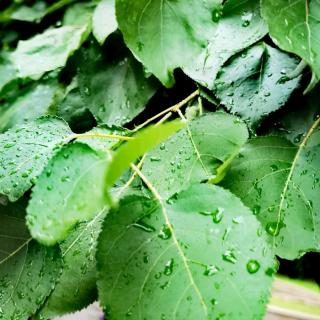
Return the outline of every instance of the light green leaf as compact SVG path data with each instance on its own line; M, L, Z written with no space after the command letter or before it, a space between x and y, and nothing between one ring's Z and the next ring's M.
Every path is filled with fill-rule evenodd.
M261 120L271 113L277 110L285 104L293 91L299 84L301 76L288 81L283 80L284 75L294 71L298 64L297 59L292 58L286 54L264 43L260 43L250 48L234 58L221 69L215 83L215 94L227 108L230 111L240 116L249 122L251 126L257 127Z
M146 0L137 1L127 0L116 0L116 8L118 24L125 38L125 42L139 60L145 65L149 72L152 72L165 86L172 86L174 82L173 73L174 69L181 67L186 67L190 64L194 63L194 59L202 52L216 27L212 19L212 14L221 7L221 0L200 1L195 4L194 0L174 1L168 1L158 0L154 1Z
M19 78L31 78L37 80L47 72L52 71L59 68L64 67L68 59L81 45L88 35L88 26L62 26L61 28L49 29L44 32L24 41L19 41L16 51L11 55L11 59L18 71Z
M31 200L27 209L27 223L32 236L41 243L48 245L52 245L67 238L69 232L78 222L85 221L91 218L105 206L104 183L104 178L108 160L105 154L98 153L85 144L75 143L66 146L59 151L51 160L39 178L32 192Z
M30 6L26 5L22 5L17 8L11 15L11 19L16 20L30 22L40 22L42 18L46 15L47 6L46 2L41 1L37 1L32 5Z
M228 188L242 199L245 204L251 207L269 234L269 240L273 247L274 252L281 257L287 259L296 259L306 252L320 250L320 217L318 213L320 208L319 193L320 186L319 182L320 162L320 139L319 118L309 130L301 141L298 147L281 137L262 137L251 140L242 151L240 156L232 165L229 173L224 181L223 186Z
M55 81L50 83L42 83L31 85L20 91L19 90L12 101L10 100L2 106L0 116L0 131L4 131L16 125L21 125L29 121L33 121L41 116L50 114L55 115L55 105L61 92L60 86Z
M91 23L93 12L95 7L94 3L88 2L80 2L68 7L68 8L65 13L63 19L63 25L78 26L87 26L88 29L92 29L91 28L92 23Z
M168 123L151 126L139 132L133 136L134 139L120 146L113 155L112 159L109 166L107 170L105 180L106 184L105 186L107 190L112 187L117 180L125 171L129 167L132 162L136 161L136 159L144 155L148 151L156 146L168 138L173 134L184 127L186 125L182 121L176 120Z
M269 28L269 33L277 45L282 49L296 54L309 64L313 72L313 77L309 87L310 89L320 80L320 34L319 30L320 16L320 1L296 0L297 1L284 0L276 0L274 1L262 0L261 4L262 8L262 16L267 21Z
M97 238L100 232L102 222L106 212L102 209L93 220L79 224L71 233L65 242L61 244L62 255L64 260L63 270L58 283L44 306L38 314L37 319L51 319L57 316L77 311L82 309L97 299L96 284L96 261L95 256L96 250Z
M55 149L59 147L72 133L66 123L58 118L48 117L44 117L24 125L15 127L0 135L0 194L6 195L11 201L15 201L21 197L32 185L37 177L41 172L53 154Z
M118 26L116 19L115 10L115 0L101 0L94 12L93 19L93 34L99 43L102 45L110 34L117 30Z
M52 290L60 274L61 262L61 256L58 248L47 248L41 246L31 239L26 228L24 219L12 216L8 216L2 213L0 215L0 275L0 318L5 319L27 319L34 314L45 300Z
M267 33L267 28L260 15L260 2L255 0L246 0L242 1L236 0L229 0L225 2L223 9L214 11L213 16L215 23L215 31L209 40L208 46L195 61L184 68L184 71L193 79L197 81L204 86L212 89L218 72L223 65L230 57L248 47L263 38Z
M84 51L82 60L79 65L79 85L85 104L90 110L99 123L105 123L109 125L122 125L129 122L134 119L137 115L143 111L147 103L157 90L159 85L154 78L146 78L141 64L134 59L132 55L128 52L121 54L113 61L108 60L102 53L101 49L97 47L91 47L88 51Z
M248 136L248 132L246 126L235 117L224 113L209 113L191 122L186 129L182 130L173 136L149 153L143 166L143 173L157 188L160 194L165 198L185 188L193 183L208 180L213 178L219 174L219 168L229 163L239 152L241 147L246 143Z
M253 320L262 319L270 291L274 263L271 251L266 242L266 235L253 215L234 195L215 185L195 185L171 199L166 203L152 199L134 196L125 198L120 202L119 209L111 211L106 218L103 229L98 241L97 261L99 298L107 313L108 319L124 319L129 316L133 319L215 319L223 314L226 319Z
M0 56L0 93L14 80L17 78L17 74L15 69L11 62L10 62L9 58L7 54L1 53Z

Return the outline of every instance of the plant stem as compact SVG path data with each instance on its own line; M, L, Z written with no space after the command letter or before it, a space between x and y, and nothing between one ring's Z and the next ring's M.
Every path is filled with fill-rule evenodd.
M166 114L172 112L179 112L177 111L191 100L198 96L200 94L199 90L196 90L190 95L189 96L173 106L170 107L166 109L154 116L150 118L146 121L140 125L135 128L134 131L135 132L139 130L147 125L153 121Z
M130 137L118 135L111 135L99 133L85 133L83 134L77 134L72 136L70 140L76 139L87 138L101 138L112 139L116 139L122 141L129 141L135 139L132 137Z

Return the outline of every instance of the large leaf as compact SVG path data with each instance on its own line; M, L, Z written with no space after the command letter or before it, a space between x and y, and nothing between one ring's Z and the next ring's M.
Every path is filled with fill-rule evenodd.
M110 34L117 30L118 26L116 19L115 10L115 0L101 0L94 12L93 19L93 33L98 42L102 45Z
M0 194L6 195L12 202L21 197L32 185L35 181L35 179L42 171L48 161L52 156L55 149L65 141L72 133L66 123L58 118L48 117L44 117L24 125L15 127L0 135Z
M218 72L223 64L232 56L236 53L241 51L259 40L265 36L267 32L267 28L260 16L260 2L255 0L247 0L243 1L233 0L228 0L224 5L223 9L219 10L213 11L213 18L215 22L215 31L211 38L207 47L198 58L185 68L184 71L195 80L212 90Z
M159 85L153 77L147 79L145 75L141 64L134 59L130 52L126 52L124 55L120 55L113 61L107 60L100 48L91 47L88 51L84 51L82 60L79 65L79 82L80 88L85 104L90 110L98 122L113 125L122 125L134 119L137 115L143 111L149 99L153 96Z
M156 75L164 85L170 86L174 83L173 74L174 69L178 67L185 67L194 62L194 59L202 52L216 27L212 19L213 13L219 9L222 1L220 0L201 1L196 3L192 0L165 1L161 0L152 1L148 0L137 1L125 0L116 0L117 19L121 30L128 46L133 52L136 57L146 66L149 71Z
M320 16L320 2L317 0L298 0L294 1L286 0L276 0L272 1L266 0L262 0L262 15L267 22L269 27L269 31L271 36L279 47L285 50L296 54L309 64L313 71L313 78L311 84L311 88L320 78L320 34L319 30Z
M132 162L136 161L139 157L143 156L146 152L155 147L162 142L167 139L176 132L183 128L186 124L181 121L178 120L155 126L151 126L135 134L134 139L122 145L116 150L108 167L105 178L106 182L105 186L107 190L112 187L130 165Z
M256 127L262 119L272 112L276 111L286 103L292 92L299 84L300 76L288 81L282 81L284 74L292 72L298 66L298 61L284 53L264 43L260 43L252 47L234 58L226 65L221 70L215 84L215 92L217 96L226 107L233 113L237 114L247 121L253 126Z
M263 137L254 139L242 150L241 155L232 165L223 185L228 188L242 199L244 203L251 207L269 234L269 239L273 246L274 252L283 258L294 259L309 251L320 251L320 217L318 213L320 208L319 194L320 150L320 132L318 127L320 120L318 119L313 125L297 147L285 139L278 137Z
M100 232L102 222L106 212L102 209L93 220L79 224L66 240L61 245L62 255L64 259L63 270L58 283L50 296L47 300L45 305L39 313L38 318L43 320L52 318L61 315L74 312L83 308L95 301L97 297L96 286L96 261L95 256L96 250L97 238Z
M177 195L167 203L143 197L127 197L120 202L119 209L111 211L106 218L103 230L99 238L97 255L98 265L98 285L100 300L107 311L108 319L124 319L129 316L133 319L216 319L223 316L227 319L262 319L270 290L273 268L273 257L266 241L266 235L253 215L235 196L219 187L210 185L195 185L189 189Z
M10 100L1 107L0 120L0 131L4 131L16 125L22 125L28 121L32 121L43 115L55 114L55 103L57 102L59 94L61 90L60 86L54 82L49 83L41 83L29 86L23 90L17 92L17 96Z
M91 218L105 206L104 185L104 177L108 161L109 161L105 154L98 153L85 144L75 143L66 146L57 153L51 160L39 178L32 192L32 196L27 209L27 222L33 238L46 245L52 245L67 238L69 232L78 222L85 221Z
M27 319L34 314L45 300L52 290L56 281L60 274L61 262L60 252L55 248L50 248L42 247L31 239L26 228L24 219L19 217L8 216L1 212L0 217L0 287L0 318L7 320L12 319ZM3 206L0 211L3 211Z
M224 113L209 113L191 122L187 128L182 130L170 138L148 154L148 156L143 167L143 172L152 183L156 185L159 192L165 198L195 182L199 182L211 179L218 174L219 167L226 165L236 156L248 138L248 132L246 126L236 118Z
M49 29L44 32L24 41L19 41L16 51L12 54L11 58L13 63L18 70L18 74L20 78L27 78L38 79L45 73L65 66L68 59L81 45L88 35L88 26L79 26L63 26L59 28Z

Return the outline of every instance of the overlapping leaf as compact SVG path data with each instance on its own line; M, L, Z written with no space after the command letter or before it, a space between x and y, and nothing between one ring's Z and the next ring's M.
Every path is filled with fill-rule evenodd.
M262 0L262 15L267 22L269 27L269 31L271 36L279 47L285 50L296 54L309 64L313 71L313 78L310 84L310 89L320 80L320 61L319 57L320 53L320 34L319 30L320 16L320 1L299 0L295 1L285 0L276 0L274 1Z
M94 12L93 19L93 33L95 37L100 44L103 44L108 36L112 33L117 30L118 26L116 19L115 10L115 0L101 0Z
M159 86L155 79L151 78L146 78L141 64L137 62L129 52L120 55L113 61L108 60L102 54L100 48L91 47L89 51L83 52L83 57L79 65L79 82L80 88L85 104L90 110L98 122L113 125L122 125L130 121L143 111L148 101L152 97Z
M320 133L318 128L320 120L317 119L301 141L298 147L282 138L276 137L262 137L254 139L242 150L241 155L233 164L223 184L242 199L244 203L251 207L269 234L270 241L276 254L287 259L294 259L309 251L320 251L320 221L319 210L320 204L318 195L320 186L319 181L320 146L319 141Z
M3 319L27 319L34 314L45 300L52 290L56 281L60 274L61 262L60 251L56 248L46 248L41 246L32 240L26 228L24 219L20 217L8 216L1 212L0 217L0 287L0 317ZM2 206L1 211L6 210Z
M154 150L149 153L143 167L143 172L154 185L156 185L159 192L165 198L189 186L190 184L216 178L220 179L222 178L219 174L223 175L223 172L219 172L219 167L227 166L231 159L236 156L240 149L245 143L248 137L248 132L246 126L235 117L224 113L207 114L191 122L187 128L182 130L163 143Z
M95 151L85 144L75 143L64 147L51 160L39 178L33 190L32 195L27 211L27 223L31 232L32 236L40 242L47 245L51 245L66 239L70 230L79 222L88 220L93 217L105 206L104 185L104 175L107 167L108 157Z
M106 311L109 319L123 319L127 317L134 319L161 317L165 319L209 319L223 316L229 319L260 319L264 313L272 280L270 276L273 271L273 258L270 250L265 241L266 236L253 215L235 196L219 187L207 185L194 185L193 187L179 194L167 203L143 197L131 196L122 200L118 209L108 214L98 244L98 285L100 300Z
M220 70L220 74L215 82L215 93L224 105L233 113L237 114L250 123L251 126L256 127L262 119L271 113L277 110L285 104L293 90L296 89L299 83L300 77L285 81L283 75L294 71L298 64L297 60L278 50L264 43L260 43L252 47L234 58Z
M106 212L102 209L93 220L79 224L66 240L61 245L62 255L64 259L63 266L63 270L55 289L47 300L44 306L38 314L37 319L51 319L57 316L77 311L94 302L97 297L96 286L96 261L95 256L96 250L97 238L100 232L102 222Z
M55 81L50 83L40 83L36 85L32 85L18 92L18 96L8 100L1 108L0 121L0 131L4 131L16 125L21 125L29 121L33 121L42 115L55 114L55 106L61 91L60 87Z
M213 11L212 16L215 26L215 30L209 41L207 48L202 53L193 63L185 67L184 71L195 80L212 90L218 72L223 65L230 57L248 47L264 37L267 33L267 28L260 16L260 5L259 1L253 0L247 0L239 2L238 0L228 0L221 9Z
M37 177L41 172L53 154L55 149L61 145L72 133L66 123L58 118L48 117L43 117L25 125L17 126L0 135L0 194L6 195L12 202L21 197L32 185Z

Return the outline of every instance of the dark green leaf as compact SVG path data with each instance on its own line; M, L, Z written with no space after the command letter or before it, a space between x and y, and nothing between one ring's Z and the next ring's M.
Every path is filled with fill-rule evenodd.
M91 218L105 206L104 183L104 177L107 166L108 160L105 154L100 154L95 151L85 144L75 143L66 146L59 151L51 160L39 178L32 192L32 196L27 209L27 222L33 238L46 245L52 245L67 238L69 232L78 222L85 221Z
M230 162L238 153L241 147L245 144L248 137L248 132L246 126L236 118L224 113L209 113L191 122L186 129L182 130L170 138L148 154L148 156L143 167L143 172L146 176L157 188L160 194L165 198L185 188L193 183L221 177L218 177L221 166L227 166Z
M236 0L227 0L222 10L213 10L212 15L215 24L215 31L211 37L207 47L198 58L198 59L184 69L187 74L204 86L212 89L218 72L223 65L230 57L248 47L265 36L267 32L267 28L260 16L260 2L255 0L246 0L242 1Z
M26 228L24 219L0 214L0 287L0 318L5 319L27 319L36 312L52 290L56 281L60 274L61 262L60 252L55 248L48 248L42 247L32 240Z
M320 251L320 217L318 213L320 206L319 196L320 148L320 132L318 127L320 120L318 119L313 125L297 147L285 139L278 137L262 137L254 139L248 143L242 151L240 157L234 161L223 185L228 188L242 199L246 205L250 206L269 234L269 240L273 247L274 252L284 259L294 259L309 251Z
M127 197L120 202L119 209L110 212L105 221L103 229L98 241L97 259L98 263L98 285L100 300L107 311L108 319L124 319L129 316L133 319L215 319L223 316L227 319L262 319L268 299L272 278L269 274L273 272L273 257L266 242L266 235L253 215L235 196L219 187L210 185L195 185L189 189L177 195L167 203L142 197Z
M37 177L42 171L48 161L53 155L55 148L59 147L72 133L66 123L58 118L48 117L44 117L24 125L15 127L0 135L0 194L5 194L12 202L21 197L32 185Z
M298 0L294 1L286 0L276 0L272 1L266 0L262 0L262 14L269 26L269 31L271 36L279 47L285 50L296 54L309 64L313 71L313 78L310 84L310 88L314 86L320 79L320 61L319 57L320 53L320 34L319 30L320 16L320 1Z
M286 54L264 43L260 43L237 56L221 69L220 73L215 83L215 92L217 96L226 107L233 113L237 114L249 122L251 126L257 127L263 118L269 114L277 110L285 104L293 91L299 84L300 76L284 82L284 74L294 71L298 64L297 59L292 58Z
M47 300L45 305L38 315L38 319L51 319L57 316L78 311L95 301L97 297L96 286L96 261L95 256L96 250L97 238L100 232L102 222L106 212L102 209L92 221L79 224L66 240L61 245L62 255L64 259L63 270L58 283L50 296Z
M55 105L62 90L60 86L55 81L50 83L41 83L29 86L23 90L19 91L16 97L12 101L10 100L1 108L0 119L0 131L4 131L16 125L22 125L28 121L32 121L41 116L50 114L55 115Z
M92 47L88 52L83 52L84 56L79 66L79 82L80 88L85 104L90 110L99 123L105 123L109 125L122 125L134 119L137 115L143 111L149 99L153 96L159 85L154 78L146 78L141 64L137 62L129 52L123 56L120 55L115 61L107 61L99 48Z

